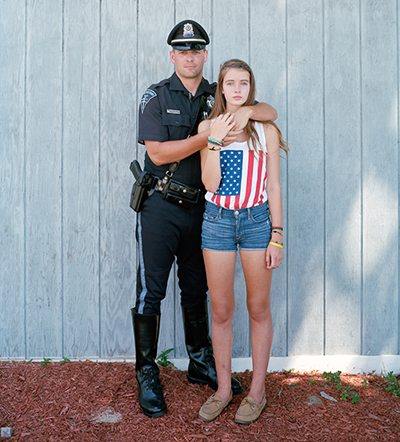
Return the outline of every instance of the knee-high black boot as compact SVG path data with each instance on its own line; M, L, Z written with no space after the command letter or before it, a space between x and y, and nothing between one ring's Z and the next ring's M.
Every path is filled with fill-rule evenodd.
M132 318L133 322L136 351L136 376L139 386L139 403L145 414L150 417L159 417L163 415L167 412L167 407L164 398L159 378L159 368L155 361L157 352L157 347L159 332L160 315L145 315L137 314L132 308Z
M208 384L212 389L217 390L218 386L218 382L212 346L208 330L208 321L207 302L203 301L194 306L188 307L182 306L183 319L187 352L189 356L189 366L187 375L189 382L200 384ZM241 393L243 389L239 381L235 378L231 378L231 382L233 394Z

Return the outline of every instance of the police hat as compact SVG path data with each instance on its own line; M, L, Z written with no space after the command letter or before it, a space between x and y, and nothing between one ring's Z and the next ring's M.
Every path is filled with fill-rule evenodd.
M175 49L182 50L200 50L205 48L205 46L209 44L209 37L207 33L202 26L198 23L192 20L183 20L174 27L171 31L167 39L167 43Z

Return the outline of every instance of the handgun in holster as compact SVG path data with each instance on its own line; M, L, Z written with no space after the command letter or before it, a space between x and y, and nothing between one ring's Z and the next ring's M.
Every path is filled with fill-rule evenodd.
M136 180L133 186L131 194L130 202L130 206L134 211L138 213L142 208L144 202L148 196L149 192L153 186L154 178L152 174L146 171L142 171L141 167L137 160L134 160L130 165L130 169Z

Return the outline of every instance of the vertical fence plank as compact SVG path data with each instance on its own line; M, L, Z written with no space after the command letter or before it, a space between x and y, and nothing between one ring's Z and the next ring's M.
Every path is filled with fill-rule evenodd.
M361 333L361 183L360 112L360 91L359 8L357 3L346 0L335 2L326 2L325 7L325 91L325 110L326 120L325 129L326 151L326 309L326 354L356 354L360 353Z
M287 133L286 121L287 117L286 100L286 23L286 9L284 0L276 0L271 2L251 2L250 43L250 63L256 79L257 95L257 100L269 103L277 109L279 115L277 122L285 140ZM287 334L286 330L287 318L287 245L285 241L284 259L279 268L273 272L273 278L271 290L271 306L274 325L274 335L272 355L277 356L287 356ZM284 237L286 241L287 223L287 168L288 162L285 154L281 151L281 184L284 220ZM265 48L266 42L268 42L268 52L266 55Z
M248 1L244 4L240 3L234 3L224 0L213 3L213 18L218 18L213 21L212 37L213 35L212 48L213 71L215 82L218 78L219 68L221 63L232 58L238 58L248 62L250 57L248 41L249 37L248 30L250 25L249 20ZM233 342L232 357L245 357L250 355L250 336L249 319L246 304L246 287L240 260L237 256L235 271L235 282L234 286L235 294L235 311L233 321ZM218 19L223 16L223 20Z
M398 163L399 148L398 139L398 78L395 74L398 68L397 13L396 0L379 3L369 0L361 3L362 57L362 122L363 166L362 172L363 188L363 339L362 354L390 354L399 352L399 300L398 261L399 257L398 238L399 232L398 225Z
M232 58L238 58L248 62L249 60L249 0L242 2L232 2L228 0L220 0L213 3L212 51L213 71L215 81L217 80L219 69L221 63Z
M29 0L27 4L27 62L26 135L26 180L27 184L26 197L26 265L27 303L26 308L27 326L27 356L62 356L62 301L61 272L61 108L62 66L62 1Z
M101 357L133 355L132 327L130 309L134 305L136 270L136 249L134 237L134 217L129 205L130 188L133 184L129 165L136 153L136 111L137 107L136 92L136 31L137 1L125 0L118 2L109 0L101 2L101 31L100 136L100 227L101 241L100 270L101 274L100 299L101 331Z
M63 187L64 200L63 215L64 226L63 231L64 245L63 254L64 310L64 354L69 357L99 356L99 176L99 51L99 3L86 0L78 3L73 1L65 1L64 26L64 90Z
M158 2L156 8L153 2L139 2L139 9L138 38L138 101L146 89L152 84L157 83L163 79L169 77L174 71L174 67L169 57L169 52L171 48L167 45L167 36L175 24L174 15L174 6L173 2ZM166 297L161 305L161 318L160 335L158 347L160 352L171 348L175 348L175 297L178 304L180 301L179 289L176 284L176 272L174 266L170 274L167 288ZM145 146L139 145L138 156L143 164L145 150ZM152 28L149 23L156 25L157 32L152 32ZM176 352L172 352L169 356L174 357Z
M24 296L24 83L25 61L25 1L0 2L0 163L0 321L0 357L25 357Z
M288 355L309 354L323 354L324 324L323 318L324 310L324 149L323 126L323 59L322 36L322 17L321 2L317 6L314 1L306 1L288 3L288 102L290 111L288 118L288 141L291 147L288 163L289 208L288 213L288 290L289 322L288 326L289 340Z
M176 0L176 24L185 19L192 19L200 23L207 32L209 34L211 43L207 48L209 52L209 57L203 69L203 77L206 78L211 84L212 80L210 77L212 64L211 61L211 54L212 36L210 36L211 26L211 0L204 0L200 3L197 1ZM177 279L176 281L175 294L175 357L187 358L187 354L185 346L185 342L183 330L183 325L180 302L180 293ZM211 314L210 316L209 324L211 327Z
M400 59L398 54L397 60L397 124L397 141L398 149L400 149ZM400 155L398 154L397 170L398 172L398 216L397 223L400 230ZM400 53L400 5L397 1L397 54ZM400 354L400 309L398 309L398 315L397 322L398 320L397 332L399 343L396 355L397 354ZM400 280L400 260L398 256L397 280ZM400 305L400 289L397 285L397 294L398 302ZM400 235L398 235L398 250L400 250ZM396 114L396 110L394 113Z
M197 0L175 0L176 6L176 23L177 23L185 19L192 19L201 24L208 34L210 38L210 44L206 48L209 52L209 57L203 69L203 76L211 83L216 80L212 75L212 69L213 51L214 53L213 45L212 18L212 0L201 0L200 2Z

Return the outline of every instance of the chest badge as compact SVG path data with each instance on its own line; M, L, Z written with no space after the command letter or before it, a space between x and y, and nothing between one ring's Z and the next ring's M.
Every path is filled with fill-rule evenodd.
M211 95L207 97L207 99L206 103L208 108L211 109L213 108L214 102L215 101L213 96Z

